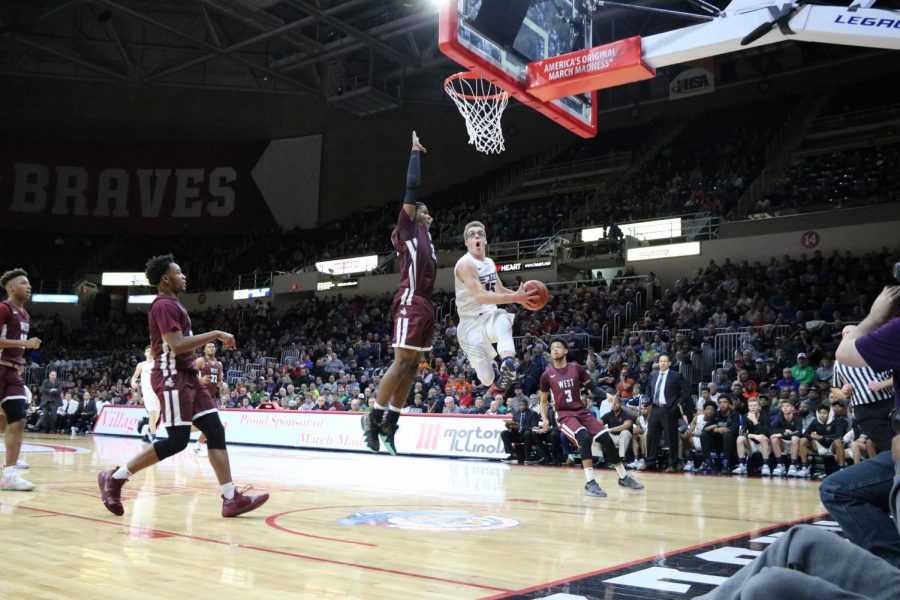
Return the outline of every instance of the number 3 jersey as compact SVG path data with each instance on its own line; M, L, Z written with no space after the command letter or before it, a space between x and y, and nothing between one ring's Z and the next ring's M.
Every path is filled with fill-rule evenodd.
M586 408L581 398L581 391L582 385L591 380L590 375L584 367L574 362L570 362L563 368L548 367L541 376L540 383L540 391L551 393L553 403L557 412L571 412L583 410Z
M459 267L465 261L471 262L476 267L480 284L483 289L493 292L496 286L497 278L497 271L494 261L487 256L482 260L477 259L468 252L460 258L455 267L454 272L456 304L458 314L461 319L470 318L475 318L482 314L502 310L498 304L480 304L470 292L458 274Z

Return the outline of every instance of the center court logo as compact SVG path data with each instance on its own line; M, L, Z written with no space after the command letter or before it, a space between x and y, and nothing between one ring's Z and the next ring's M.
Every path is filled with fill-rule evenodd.
M336 522L342 525L363 525L419 531L485 531L505 529L519 526L520 522L515 519L493 515L484 515L476 514L466 511L434 510L430 511L387 511L354 513Z

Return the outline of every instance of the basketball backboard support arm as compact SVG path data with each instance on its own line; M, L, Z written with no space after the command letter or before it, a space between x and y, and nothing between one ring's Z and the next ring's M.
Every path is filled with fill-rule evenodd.
M800 6L795 3L762 3L757 0L736 0L712 21L642 38L643 61L652 68L658 68L740 50L789 40L861 46L896 50L900 49L900 12L871 8L861 8L868 2L861 2L850 7L809 5ZM750 44L740 45L751 32L767 23L772 23L772 29ZM795 10L783 29L776 26L774 20L788 10Z

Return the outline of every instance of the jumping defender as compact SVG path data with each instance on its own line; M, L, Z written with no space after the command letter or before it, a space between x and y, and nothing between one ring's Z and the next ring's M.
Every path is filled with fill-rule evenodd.
M379 452L379 438L390 454L396 455L395 435L401 410L410 390L424 351L431 351L434 332L434 309L431 297L433 293L437 261L429 230L433 220L425 203L416 201L417 191L421 183L420 154L426 152L414 131L412 135L412 147L406 182L406 193L397 224L391 236L392 243L400 258L401 281L392 306L394 329L392 341L394 360L382 379L374 406L369 415L365 436L366 444L371 451Z

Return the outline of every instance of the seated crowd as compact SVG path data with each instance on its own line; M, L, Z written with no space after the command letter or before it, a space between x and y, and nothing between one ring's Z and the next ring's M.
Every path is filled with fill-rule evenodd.
M550 363L548 342L552 336L565 336L571 348L570 358L585 365L593 378L585 395L593 412L614 430L621 452L635 468L652 468L658 457L647 457L648 384L662 354L670 355L673 368L692 378L715 350L715 335L736 332L741 344L732 356L714 357L714 370L698 373L699 392L685 408L679 448L667 450L686 458L686 469L807 476L817 456L834 456L837 466L869 456L874 450L853 428L851 407L832 388L834 337L846 323L860 320L885 281L884 271L899 255L886 251L858 256L842 254L773 258L768 263L714 262L661 293L654 278L624 278L557 287L546 307L538 312L519 311L514 331L520 349L518 379L508 394L489 397L457 343L454 319L449 316L435 328L434 349L421 364L404 411L463 414L510 414L510 429L504 436L510 460L543 464L568 462L572 450L556 426L543 436L539 433L538 384L542 372ZM195 313L196 330L222 329L235 333L239 347L221 354L230 390L220 401L223 408L349 411L365 412L378 393L382 373L391 362L389 309L391 298L333 297L306 299L278 313L265 302ZM32 427L47 431L84 431L105 403L140 404L140 394L127 385L146 344L145 314L127 313L107 322L85 324L85 329L59 331L39 353L40 364L30 364L25 375L33 387ZM41 383L33 375L51 369L57 371L66 398L53 427L44 416ZM638 297L658 298L642 310L645 319L615 334L613 324ZM450 294L436 294L436 304L451 315ZM53 325L53 319L35 317L35 334Z

